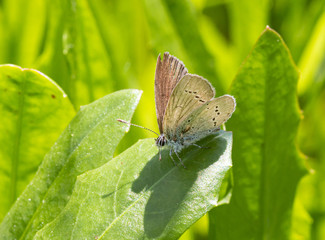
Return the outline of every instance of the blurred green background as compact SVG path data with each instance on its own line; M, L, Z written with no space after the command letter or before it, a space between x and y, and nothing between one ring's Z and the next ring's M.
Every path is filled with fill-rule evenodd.
M267 25L277 31L284 39L301 74L297 90L300 105L304 117L301 123L297 144L302 153L307 156L306 165L310 172L301 182L298 189L296 200L311 218L311 226L310 239L325 239L325 75L325 0L279 0L275 1L259 0L194 0L190 1L154 0L107 1L101 0L28 0L0 0L0 64L15 64L25 68L34 68L51 77L68 95L76 110L82 106L115 91L127 88L142 89L144 92L132 122L158 131L155 114L154 91L154 77L157 54L167 51L183 61L190 72L204 76L215 86L217 96L226 93L240 66ZM148 132L132 127L128 134L120 144L116 154L124 150L139 139L154 136ZM203 239L207 237L207 218L204 218L183 235L182 239Z

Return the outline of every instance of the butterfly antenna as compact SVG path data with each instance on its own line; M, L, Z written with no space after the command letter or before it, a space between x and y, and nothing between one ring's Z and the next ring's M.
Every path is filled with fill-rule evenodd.
M144 127L142 126L137 125L132 123L130 123L124 120L118 119L117 120L117 121L130 125L138 127L152 132L156 134L158 137L159 135L159 134L152 130Z

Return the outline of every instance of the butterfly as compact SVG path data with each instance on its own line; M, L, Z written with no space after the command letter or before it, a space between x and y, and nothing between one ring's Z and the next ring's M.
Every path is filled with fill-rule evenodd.
M165 52L162 60L159 53L155 75L155 91L156 113L160 134L157 134L156 144L159 149L159 159L161 159L160 149L167 145L170 149L169 154L174 163L176 163L172 155L174 152L181 164L185 167L179 155L180 150L192 145L202 148L196 142L205 137L219 130L221 125L227 121L235 110L236 104L235 98L229 95L225 95L215 98L215 90L209 81L198 75L188 73L187 69L183 63L175 57L166 52ZM118 119L118 121L143 128L153 132L152 130Z

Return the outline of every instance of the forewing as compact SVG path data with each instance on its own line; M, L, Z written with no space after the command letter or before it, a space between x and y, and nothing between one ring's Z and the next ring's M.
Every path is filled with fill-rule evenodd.
M198 140L206 136L215 131L220 129L220 125L226 122L230 118L232 114L235 110L236 104L235 98L229 95L224 95L207 102L203 105L197 109L192 112L180 125L176 131L184 140L185 144L189 144Z
M159 53L157 61L156 71L155 76L155 92L156 112L159 129L161 134L163 131L163 118L165 114L165 110L172 91L177 83L187 72L187 70L182 62L175 57L166 52L165 52L162 61Z
M194 109L198 108L214 97L215 93L214 89L210 83L207 80L200 76L191 74L186 74L178 83L175 87L171 95L167 105L163 123L164 134L170 139L174 138L176 133L176 129L182 121L192 113Z

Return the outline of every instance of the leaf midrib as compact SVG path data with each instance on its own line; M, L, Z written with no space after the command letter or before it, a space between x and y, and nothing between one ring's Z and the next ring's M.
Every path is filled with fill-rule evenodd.
M19 97L18 114L18 120L16 126L17 132L15 144L13 149L12 166L11 182L10 193L10 205L11 205L15 202L16 198L17 185L18 167L20 148L22 133L22 129L23 115L25 104L24 105L25 99L25 94L26 80L26 76L22 76L22 80L20 92L17 93L21 96ZM22 71L22 75L26 75L24 71Z

